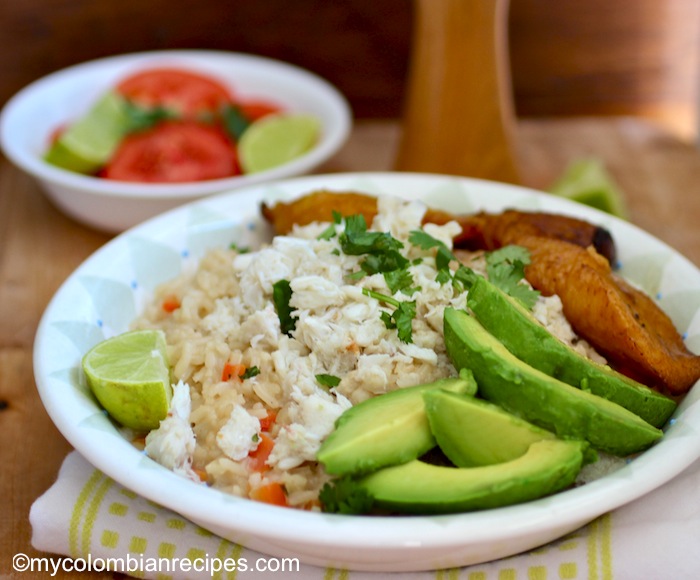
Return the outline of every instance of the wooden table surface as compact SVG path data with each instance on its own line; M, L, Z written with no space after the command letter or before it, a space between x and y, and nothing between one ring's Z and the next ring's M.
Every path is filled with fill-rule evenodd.
M31 532L28 516L31 503L51 485L63 460L71 448L49 420L36 391L32 369L32 350L34 335L43 310L61 283L85 258L111 238L107 235L89 229L64 216L49 203L33 180L12 166L5 158L0 159L0 432L3 441L0 447L0 499L0 578L21 577L11 569L12 555L22 552L32 556L42 556L30 546ZM586 120L528 120L518 125L518 148L526 185L542 188L553 182L570 160L590 155L602 159L624 192L631 210L631 221L672 246L700 267L700 149L678 140L647 123L631 119L590 119ZM321 171L390 170L400 128L392 121L358 122L349 142ZM82 577L104 577L110 575L85 573Z

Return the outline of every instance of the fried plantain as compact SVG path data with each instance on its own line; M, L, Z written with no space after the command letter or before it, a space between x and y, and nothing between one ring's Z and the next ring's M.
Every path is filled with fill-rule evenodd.
M483 212L467 216L457 216L456 221L462 225L463 231L454 241L456 248L472 250L494 250L507 245L515 243L517 239L527 236L534 236L555 239L568 242L583 248L592 247L611 264L615 264L617 259L614 241L609 231L604 228L579 219L561 215L542 212L525 212L513 210L506 210L497 214L492 214Z
M482 213L457 215L444 211L428 208L423 219L424 223L442 225L451 221L459 222L463 232L454 239L454 248L477 250L482 249L493 250L512 242L506 241L514 236L533 235L562 239L583 247L592 246L612 264L616 262L616 248L612 237L606 229L576 218L541 212L525 212L510 210L497 214ZM376 197L356 192L335 192L327 190L318 190L290 202L278 202L274 205L262 204L262 215L273 227L276 234L287 235L295 225L303 226L316 221L332 221L333 211L345 216L361 213L369 225L377 212Z
M377 205L376 198L365 194L350 192L334 192L326 190L318 190L290 202L283 202L279 201L271 205L263 203L261 209L262 215L273 227L276 234L281 235L286 235L290 233L294 226L303 226L315 222L331 222L333 218L333 213L336 212L344 216L362 214L369 225L377 212Z
M585 339L607 358L611 366L634 379L667 394L678 395L687 392L700 377L700 357L688 350L670 318L663 312L649 296L632 286L612 271L607 261L591 248L585 249L565 241L533 236L524 236L517 239L516 243L530 250L531 263L526 268L525 274L528 281L545 295L557 294L562 301L564 314L577 334Z

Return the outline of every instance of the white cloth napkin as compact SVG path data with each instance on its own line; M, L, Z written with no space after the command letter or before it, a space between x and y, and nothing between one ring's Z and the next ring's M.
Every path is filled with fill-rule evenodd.
M55 483L31 508L30 519L33 530L32 544L38 550L68 557L68 566L100 570L110 558L119 558L128 567L120 570L134 577L160 579L212 578L231 579L296 577L324 580L373 580L396 578L396 574L341 571L301 564L298 569L293 564L254 552L213 535L171 511L144 499L124 488L94 468L75 451L66 457ZM456 570L400 574L401 578L440 580L450 578L489 580L517 579L540 580L566 579L615 580L693 580L700 577L700 460L677 477L650 494L599 519L560 540L531 552L489 563ZM167 570L163 562L170 558L185 559L203 571L187 570L181 565ZM239 563L239 570L212 570L222 566L225 559ZM258 571L255 567L265 567L267 571Z

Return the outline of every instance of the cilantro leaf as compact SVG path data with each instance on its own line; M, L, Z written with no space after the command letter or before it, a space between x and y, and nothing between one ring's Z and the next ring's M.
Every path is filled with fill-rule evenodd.
M257 366L253 366L248 368L247 368L241 376L243 380L251 378L256 376L260 374L260 370Z
M365 288L362 291L365 295L369 296L394 307L395 309L392 313L382 312L380 316L387 329L397 329L399 339L405 343L412 343L412 322L416 315L416 301L399 301L389 296Z
M345 278L349 281L353 282L358 281L365 277L368 274L362 270L358 270L358 271L353 272L346 275Z
M443 285L449 282L453 279L448 269L441 269L437 271L436 280L439 284Z
M380 314L380 318L384 323L386 328L389 329L394 329L396 328L396 324L392 318L392 314L386 311L382 311Z
M513 245L509 245L488 253L486 257L487 261L487 264L497 264L507 262L514 265L519 264L524 268L524 266L530 264L530 255L528 250L521 246Z
M322 232L317 237L318 240L329 240L336 236L337 234L335 227L335 224L331 224Z
M385 295L381 293L371 290L367 288L363 288L362 293L367 296L377 299L378 301L386 303L397 308L398 308L401 302L397 300L390 296Z
M386 273L398 270L403 270L409 265L409 261L398 252L399 251L391 251L367 255L365 259L360 263L360 268L368 274L382 273Z
M250 253L250 248L248 247L243 246L239 247L235 242L233 242L229 245L229 249L232 250L236 251L240 254Z
M397 252L404 246L401 242L386 232L371 232L367 231L367 225L363 215L359 214L345 217L345 230L339 237L339 241L344 254L351 255L378 254L393 252Z
M344 477L325 484L320 491L319 496L322 506L323 512L346 514L366 514L370 512L373 506L374 500L366 490L358 486L355 481L350 478Z
M401 341L405 343L412 343L412 322L416 315L416 301L403 301L391 316L396 325L398 336Z
M137 105L130 100L126 100L125 112L127 125L126 130L127 133L139 132L144 131L163 121L177 119L177 114L171 110L161 106L151 108L147 108Z
M345 218L345 230L339 237L339 243L344 253L350 255L362 255L366 257L359 263L361 271L369 275L383 273L386 282L392 293L409 289L413 283L412 276L408 270L410 263L399 251L404 245L388 233L367 231L366 218L359 214ZM352 280L358 280L361 274L355 273L348 278Z
M449 248L441 241L433 237L423 230L413 230L409 236L409 242L418 247L426 251L437 247L435 258L436 267L438 271L436 279L440 284L445 284L453 278L449 266L452 261L456 261L456 258Z
M408 270L403 269L385 272L383 273L384 279L392 294L400 291L408 295L412 294L415 289L412 286L414 281L412 276Z
M444 270L449 269L449 265L452 260L456 260L455 256L452 253L446 246L443 245L438 248L436 255L436 267L440 270Z
M239 106L229 104L224 106L221 112L221 116L224 127L227 133L237 142L250 125L250 121L248 120Z
M292 331L295 330L297 318L292 315L294 309L290 307L290 302L292 294L292 290L288 280L282 279L273 285L273 302L280 321L280 327L282 332L290 336Z
M486 268L489 281L512 297L520 301L527 308L531 310L541 293L520 282L524 279L525 266L530 263L530 256L528 250L520 246L510 245L486 254Z
M520 301L527 309L531 310L534 306L538 299L540 292L529 287L530 286L518 283L511 286L507 291L510 296Z
M337 387L342 380L338 377L333 375L327 374L316 374L315 377L318 383L322 386L330 388Z
M461 264L455 272L454 276L454 280L462 285L464 289L470 289L473 284L478 276L472 269Z
M425 250L429 250L433 248L441 246L445 247L445 244L441 241L435 238L423 230L412 230L409 235L409 242L413 245Z

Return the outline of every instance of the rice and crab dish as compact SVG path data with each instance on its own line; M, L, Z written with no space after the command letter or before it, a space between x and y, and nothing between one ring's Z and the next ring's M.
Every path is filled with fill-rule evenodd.
M377 199L376 216L370 221L333 212L333 219L298 225L259 248L224 247L211 250L191 271L159 287L132 329L157 329L165 334L173 391L168 415L144 437L143 450L150 458L181 475L233 495L306 510L324 510L321 490L334 480L318 459L319 450L345 411L369 400L395 391L459 375L444 342L444 310L466 310L470 276L488 276L499 251L457 251L452 245L463 229L459 222L425 223L426 207L421 203L386 196ZM549 332L587 358L603 366L607 359L574 331L564 315L560 296L536 292L524 277L516 284L527 296L530 311ZM618 467L624 460L599 453L599 460L578 473L576 484ZM513 265L513 255L505 247L501 258ZM527 252L521 262L515 259L516 271L527 263Z

